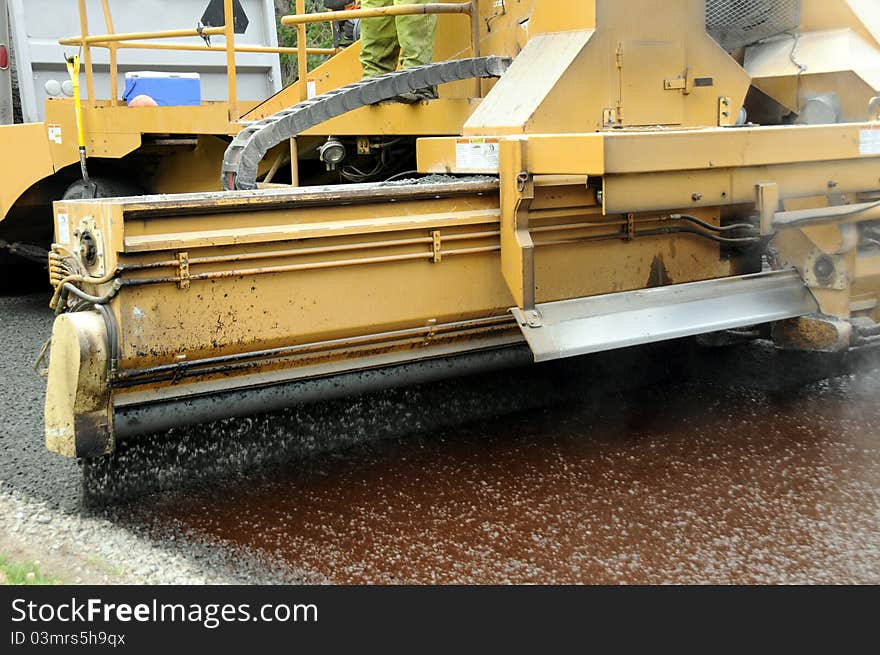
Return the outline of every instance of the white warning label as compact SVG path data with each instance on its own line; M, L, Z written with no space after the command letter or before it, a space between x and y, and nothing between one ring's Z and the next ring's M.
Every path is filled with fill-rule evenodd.
M315 79L309 78L307 81L307 95L308 99L316 98L317 94L317 83Z
M860 155L880 155L880 129L875 128L873 129L863 129L860 133Z
M500 143L498 138L464 138L456 140L456 170L463 172L497 172L499 168Z
M57 216L57 242L63 245L70 245L70 223L68 214L64 213L59 213Z
M53 124L48 124L48 137L50 141L58 145L63 145L62 129L61 125Z

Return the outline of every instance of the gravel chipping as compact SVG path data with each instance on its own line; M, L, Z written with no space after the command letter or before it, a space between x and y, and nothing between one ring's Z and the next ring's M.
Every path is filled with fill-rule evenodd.
M48 307L50 297L49 292L15 297L0 297L0 342L2 349L0 360L0 479L12 485L29 496L70 511L78 510L80 497L79 466L75 461L47 452L42 438L44 397L46 382L35 372L33 365L42 345L50 335L54 314Z
M623 351L290 410L277 415L214 423L137 441L106 462L86 468L86 481L101 487L116 504L89 510L81 464L46 451L41 433L45 381L33 371L33 361L52 328L47 294L0 298L0 552L15 561L38 562L42 573L66 583L257 583L531 581L570 580L558 571L524 575L517 563L550 557L572 540L573 526L586 527L585 544L610 561L619 554L617 522L638 519L654 498L658 517L713 536L701 521L715 525L721 519L705 516L723 497L739 498L765 455L779 458L793 439L783 427L794 420L802 453L782 479L775 472L788 461L764 467L768 500L755 505L771 530L717 534L715 541L698 540L689 528L648 534L654 549L633 546L633 557L694 548L710 554L686 563L673 557L647 563L631 581L655 582L658 570L679 581L732 581L731 570L742 568L751 582L806 581L816 582L877 581L877 514L862 510L877 504L873 403L880 381L864 373L880 366L877 352L844 357L782 353L765 343L716 349L700 348L688 340ZM488 513L484 520L510 548L502 554L465 555L456 545L433 575L406 571L412 553L434 553L451 535L415 530L413 521L429 507L437 508L428 518L457 523L475 506ZM725 424L707 425L715 397L701 393L701 385L764 390L757 395L730 393L745 409ZM651 404L639 389L668 389L670 396L655 406L681 406L669 435L651 416ZM493 475L502 494L474 502L446 517L437 512ZM691 477L704 465L720 479L659 478L635 495L621 495L622 486L640 490L645 473L677 466ZM357 481L360 463L351 468L336 462L360 461L357 445L407 438L367 460L367 479ZM395 487L396 462L415 456L426 459L425 468ZM718 461L739 465L738 453L727 452L737 437L756 459L743 456L742 474L731 480ZM488 577L469 577L466 569L482 557L511 570ZM169 491L123 504L125 486L133 479L148 492ZM731 563L712 559L733 537L745 539L748 551L737 545ZM808 563L777 577L762 575L764 558L781 558L770 569L783 572L791 561ZM806 383L857 371L863 375L794 393ZM470 480L467 462L488 457L487 470ZM623 399L633 402L616 421L602 414ZM795 497L780 483L805 479L811 486ZM517 533L516 526L534 513L547 524ZM417 506L398 513L389 510L414 495ZM552 470L532 475L535 465L547 458ZM280 467L281 482L270 472L253 475L264 467ZM671 501L665 509L657 494L667 486ZM740 425L758 428L744 442ZM587 569L572 558L577 581ZM540 494L549 486L558 496L550 501ZM574 469L576 452L583 452L581 472ZM676 562L691 567L677 572L666 569ZM506 519L501 509L509 506L517 511ZM621 582L617 575L597 580Z

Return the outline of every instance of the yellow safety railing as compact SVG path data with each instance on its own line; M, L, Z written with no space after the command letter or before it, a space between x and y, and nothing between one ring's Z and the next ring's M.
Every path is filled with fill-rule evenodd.
M306 25L321 22L332 22L357 19L365 19L388 16L418 15L422 14L445 15L451 14L466 15L470 18L472 57L480 57L480 42L479 7L478 0L458 3L430 3L401 5L386 7L315 13L305 13L305 0L297 0L296 5L297 14L282 17L281 23L286 26L293 26L297 28L297 46L300 78L304 80L307 73L305 61L306 45L305 41ZM480 80L475 80L476 97L480 97L482 93ZM301 89L302 99L306 98L306 89Z
M308 48L304 24L302 30L297 30L297 47L236 45L235 40L233 10L233 0L224 0L224 26L200 29L188 29L127 33L116 33L108 0L102 0L102 8L107 34L90 35L86 0L78 0L81 35L59 40L62 46L81 46L89 102L92 106L96 105L91 47L106 48L110 53L110 76L111 98L114 103L119 99L118 78L118 49L227 52L227 60L229 120L233 122L238 120L236 53L297 54L300 79L304 81L308 72L307 55L333 55L340 51L333 48ZM174 38L215 36L224 35L226 43L221 46L195 44L157 43L153 41ZM305 0L297 0L297 11L305 14Z

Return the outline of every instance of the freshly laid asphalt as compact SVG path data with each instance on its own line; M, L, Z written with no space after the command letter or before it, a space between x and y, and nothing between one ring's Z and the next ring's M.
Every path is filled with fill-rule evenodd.
M880 356L865 353L845 358L780 353L764 342L710 350L688 340L292 409L283 413L184 429L124 444L112 459L86 466L45 451L42 435L43 381L32 365L52 326L47 294L0 298L0 481L16 492L72 517L85 514L108 519L120 531L159 543L178 554L228 567L248 567L246 552L272 580L320 579L334 582L753 583L880 583L880 433L877 429Z

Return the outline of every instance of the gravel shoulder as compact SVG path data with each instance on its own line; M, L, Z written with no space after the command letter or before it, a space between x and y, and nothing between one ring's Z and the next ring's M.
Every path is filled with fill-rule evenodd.
M83 517L61 511L47 503L31 499L0 483L0 551L16 561L39 562L40 569L48 576L65 584L224 584L247 582L198 564L138 535L122 530L106 519Z

